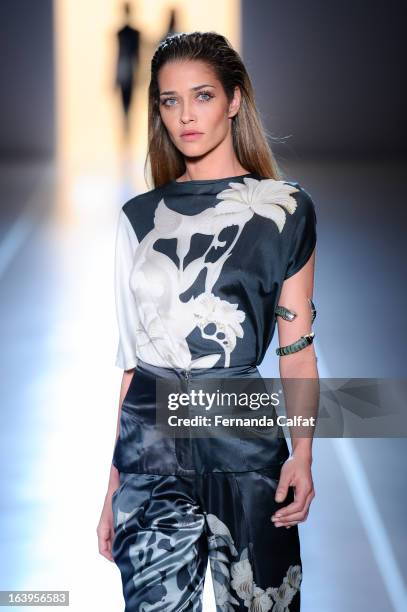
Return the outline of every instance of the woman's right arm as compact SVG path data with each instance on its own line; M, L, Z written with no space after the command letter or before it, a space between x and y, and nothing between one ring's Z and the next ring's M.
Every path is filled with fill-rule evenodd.
M134 259L134 254L138 244L138 239L132 224L126 213L127 207L123 206L119 212L117 223L115 247L114 280L115 303L119 334L119 342L117 348L115 365L123 370L120 392L114 448L120 433L120 422L122 405L133 377L138 359L136 355L137 339L136 332L137 326L137 311L134 296L130 290L129 281ZM99 548L99 552L113 562L111 547L114 535L112 500L112 495L118 488L120 484L120 474L117 468L111 463L108 484L101 515L97 529Z
M124 370L121 384L119 400L119 405L114 444L113 447L115 446L117 439L119 435L120 427L120 423L121 409L124 398L126 395L135 371L134 367L133 369L129 370ZM119 473L116 467L112 463L111 465L108 484L107 491L106 495L111 497L113 493L118 487L120 483Z
M109 560L114 561L111 551L114 534L112 503L112 496L114 492L120 485L120 475L118 469L111 463L108 485L100 518L96 531L97 531L99 552ZM120 420L122 403L127 392L134 374L135 368L128 370L124 370L121 385L120 391L118 415L116 427L115 444L120 432Z

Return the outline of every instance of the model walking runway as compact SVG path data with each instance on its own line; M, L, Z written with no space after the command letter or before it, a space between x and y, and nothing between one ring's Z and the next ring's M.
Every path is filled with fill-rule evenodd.
M217 611L299 612L303 572L297 523L305 519L314 494L311 472L311 440L293 435L291 456L280 426L265 427L262 433L250 424L218 430L210 422L197 435L191 420L184 427L168 425L172 393L191 395L194 387L204 386L210 379L237 387L240 380L257 394L264 382L258 370L273 337L278 321L280 370L283 378L316 376L312 325L316 312L312 301L314 253L316 242L316 215L312 196L297 182L282 179L259 123L251 83L240 57L223 36L214 32L169 35L158 47L152 59L149 93L149 154L154 188L127 200L119 211L115 251L115 293L119 338L115 364L123 371L117 432L107 495L98 530L101 551L120 568L126 612L176 612L201 609L206 566L210 560ZM183 414L202 417L189 399ZM232 409L239 415L242 406L232 403Z

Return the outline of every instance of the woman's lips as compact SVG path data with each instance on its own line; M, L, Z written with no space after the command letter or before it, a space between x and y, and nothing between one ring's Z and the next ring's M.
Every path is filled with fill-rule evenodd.
M203 135L204 134L197 132L195 132L193 133L181 135L181 137L184 141L185 140L189 141L198 139L199 137Z

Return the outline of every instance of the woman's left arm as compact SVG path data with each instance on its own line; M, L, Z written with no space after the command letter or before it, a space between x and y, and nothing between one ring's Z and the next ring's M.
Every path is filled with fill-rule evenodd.
M300 414L304 417L303 405L309 418L311 402L311 413L316 419L319 394L319 379L316 356L313 343L300 338L312 334L312 324L316 313L312 311L315 261L315 248L308 260L301 269L283 282L278 304L296 315L288 320L282 316L277 316L278 334L280 347L288 348L279 358L279 369L286 399L287 417ZM275 498L279 503L285 499L289 486L293 486L295 491L294 502L278 510L272 518L276 526L290 526L306 520L311 502L315 495L311 470L312 460L312 435L313 427L303 428L302 435L295 435L298 427L289 427L292 443L292 454L283 465ZM304 379L288 381L284 385L284 379Z

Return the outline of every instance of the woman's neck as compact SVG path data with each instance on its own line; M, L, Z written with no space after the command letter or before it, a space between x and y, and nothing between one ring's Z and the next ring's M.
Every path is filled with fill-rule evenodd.
M247 174L251 172L239 164L235 166L226 165L221 168L205 168L189 167L187 163L187 168L183 175L177 178L177 182L181 182L193 180L205 180L225 178L242 174Z

